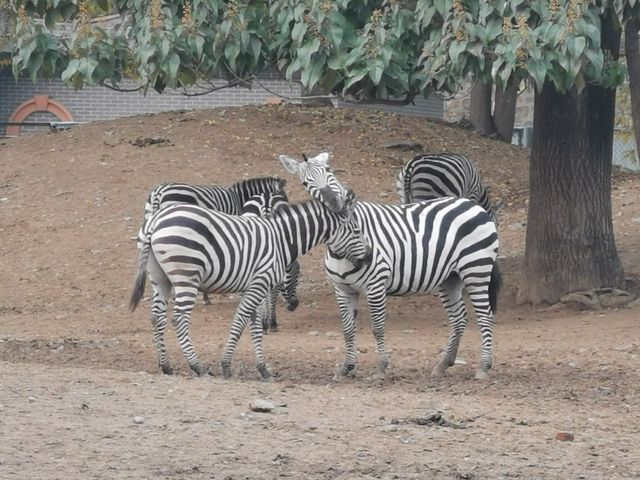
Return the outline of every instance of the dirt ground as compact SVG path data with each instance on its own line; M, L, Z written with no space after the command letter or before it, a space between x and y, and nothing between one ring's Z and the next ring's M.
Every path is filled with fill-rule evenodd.
M281 477L331 479L640 479L640 328L637 321L640 306L591 312L556 306L544 308L515 305L526 223L528 151L483 139L457 127L378 113L280 106L159 114L85 125L63 132L0 140L0 289L0 479L273 479ZM274 174L287 178L292 199L304 199L304 191L275 159L280 152L295 156L331 150L336 174L363 199L396 203L395 174L414 153L385 148L386 143L415 140L430 152L461 152L475 159L495 197L507 201L500 220L501 262L505 280L495 332L495 360L490 381L473 380L480 349L478 330L471 322L461 345L460 361L445 378L433 380L429 373L447 339L446 316L436 297L429 295L390 299L387 339L392 365L386 379L375 379L376 353L365 315L358 331L359 361L355 379L333 379L344 352L336 305L322 268L323 247L302 258L301 304L295 313L278 310L282 331L265 337L265 354L276 377L271 383L259 382L248 335L242 339L233 363L234 378L222 381L218 361L238 298L217 295L212 306L197 305L190 332L202 359L213 366L214 376L196 379L188 372L171 330L166 338L176 375L164 377L156 368L146 299L133 315L126 308L134 277L137 253L134 241L148 190L163 181L228 184L245 176ZM640 275L640 178L617 173L613 181L614 217L620 254L630 281ZM411 420L439 411L454 426L420 425ZM250 412L249 402L267 398L276 406L271 413ZM556 441L557 432L572 432L574 441ZM167 142L144 146L144 139L154 137Z

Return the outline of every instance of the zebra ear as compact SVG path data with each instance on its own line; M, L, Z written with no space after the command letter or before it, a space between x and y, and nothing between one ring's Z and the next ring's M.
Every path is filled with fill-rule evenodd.
M300 163L294 159L284 155L279 155L279 159L287 171L292 174L299 174L300 168Z
M314 160L325 165L326 166L328 166L328 164L330 156L328 152L323 152L319 154L312 160Z

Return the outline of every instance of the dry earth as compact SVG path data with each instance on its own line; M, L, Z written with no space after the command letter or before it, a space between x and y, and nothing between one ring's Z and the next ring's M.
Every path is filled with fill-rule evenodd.
M0 141L0 266L0 479L109 479L132 478L193 479L295 478L470 479L616 479L640 477L640 399L639 394L640 330L637 320L640 307L589 312L574 309L521 307L514 304L526 227L527 151L477 137L462 128L377 113L281 106L160 114L92 124L61 132ZM146 300L133 315L125 309L135 273L136 249L131 239L138 227L148 189L163 181L227 184L244 176L276 174L287 178L292 199L304 199L302 188L280 168L275 155L332 151L336 173L364 199L395 203L394 178L398 169L413 153L383 148L388 142L417 141L429 152L454 151L474 157L495 196L507 200L500 224L502 266L506 280L495 332L495 365L489 382L472 379L479 352L479 335L473 323L467 328L459 356L464 360L443 379L434 380L428 374L447 338L446 315L434 296L391 298L387 339L393 368L383 381L372 376L376 362L374 343L365 320L359 330L359 366L355 379L333 380L343 351L336 305L322 271L322 247L302 260L301 306L293 314L280 309L281 332L265 337L265 354L278 378L272 383L258 382L249 341L243 337L234 361L234 379L221 381L218 361L237 298L216 296L213 306L198 305L193 315L192 336L202 358L213 366L215 377L191 378L170 331L167 340L177 375L164 377L156 369ZM640 269L640 182L633 176L617 174L613 181L615 227L621 255L632 286ZM437 410L461 428L411 423ZM248 403L265 398L277 405L271 414L250 412ZM170 142L138 147L135 140L162 136ZM559 442L557 432L573 432L574 441Z

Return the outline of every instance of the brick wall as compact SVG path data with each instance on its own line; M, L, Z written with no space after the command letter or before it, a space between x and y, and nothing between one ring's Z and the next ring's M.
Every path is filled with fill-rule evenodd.
M265 103L268 99L275 98L272 92L289 97L298 97L302 94L300 85L282 80L274 74L266 74L259 81L267 90L256 84L252 90L244 88L232 88L197 97L187 97L176 91L166 91L160 94L150 89L145 97L137 92L124 93L112 91L102 87L86 87L81 90L76 91L59 80L40 80L34 84L28 79L15 80L6 69L0 72L0 120L7 121L12 112L22 103L37 95L46 95L64 105L71 113L75 121L82 122L111 119L140 114L174 110L222 107ZM375 105L357 106L352 108L366 108L393 112L405 115L412 115L430 118L443 118L443 102L435 97L426 99L420 98L416 100L415 104L403 107ZM4 135L5 127L0 124L0 136ZM26 121L37 121L34 113Z
M145 97L137 92L124 93L112 91L102 87L86 87L78 91L66 86L61 80L41 80L34 84L29 79L21 79L17 81L11 76L5 73L0 75L0 120L7 121L12 112L22 103L30 99L35 95L46 95L62 103L71 113L75 121L84 122L111 119L127 116L173 110L207 108L265 103L273 94L258 86L250 90L245 88L233 88L197 97L187 97L175 91L165 91L161 95L150 89ZM296 97L300 96L300 86L275 78L266 77L259 82L269 89L281 95ZM0 124L0 135L4 134L5 127ZM32 114L26 121L35 121Z

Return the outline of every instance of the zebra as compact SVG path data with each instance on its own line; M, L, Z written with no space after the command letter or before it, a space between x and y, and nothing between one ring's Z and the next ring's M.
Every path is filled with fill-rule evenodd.
M480 175L473 162L464 155L443 153L444 154L425 154L417 155L406 163L400 171L397 178L396 187L402 203L412 203L444 197L454 197L470 199L486 210L495 222L497 218L497 214L501 206L501 202L494 205L491 204L488 190L482 182Z
M356 365L355 332L358 309L357 304L360 294L364 294L368 303L379 358L378 371L383 375L389 363L384 342L387 296L401 296L438 289L444 306L449 316L450 335L444 356L432 371L434 376L442 375L455 360L459 343L467 322L466 312L462 294L464 288L468 292L482 337L481 358L476 378L485 378L492 364L492 330L501 280L497 264L498 238L495 224L487 212L470 200L450 198L397 206L362 202L358 202L354 211L363 235L373 251L372 261L366 266L358 267L329 249L325 256L325 266L329 279L333 283L342 323L346 349L345 360L339 373L349 376Z
M299 278L300 269L299 262L296 260L286 267L285 276L282 284L272 290L268 298L259 307L257 316L261 321L265 333L278 331L276 308L278 293L280 293L285 301L286 309L293 312L297 307L299 303L296 292ZM282 206L288 204L288 199L284 193L276 193L266 192L261 194L253 196L247 200L243 206L243 215L251 215L265 218L269 218Z
M192 204L230 214L237 215L243 214L245 210L245 205L253 196L265 193L277 193L283 196L283 201L288 201L284 192L286 180L273 176L265 176L245 179L234 183L228 187L213 185L206 186L172 182L158 185L150 192L144 206L144 219L143 224L137 236L138 248L140 250L145 234L144 230L146 222L150 216L161 208L178 203ZM207 292L203 292L204 304L211 305ZM288 285L294 288L297 284L297 278L293 281L289 281ZM292 301L293 297L285 298L285 302ZM291 289L279 290L282 292L286 291L290 293Z
M189 320L199 288L209 292L243 292L242 298L235 314L221 361L223 378L231 377L231 360L240 336L249 322L257 368L263 380L270 377L262 350L262 325L255 321L256 309L269 291L282 281L285 267L319 243L326 243L333 251L359 266L370 261L371 251L364 243L352 214L355 201L354 193L340 185L328 168L323 175L307 181L306 187L311 195L322 199L283 206L270 218L234 216L192 205L177 204L163 209L150 216L150 224L138 259L138 273L130 300L130 310L135 310L143 295L147 274L153 289L151 313L154 330L154 340L160 368L166 374L173 373L168 361L164 341L168 300L173 289L174 312L172 322L184 356L191 369L199 376L209 372L200 363L189 337ZM345 191L345 198L337 198L336 190ZM339 205L341 211L334 211Z
M204 186L181 183L166 183L156 186L149 194L144 207L144 220L162 207L177 203L183 203L196 205L229 214L242 215L244 205L252 196L267 192L279 193L284 191L286 180L273 176L249 178L234 183L228 187L213 185Z

